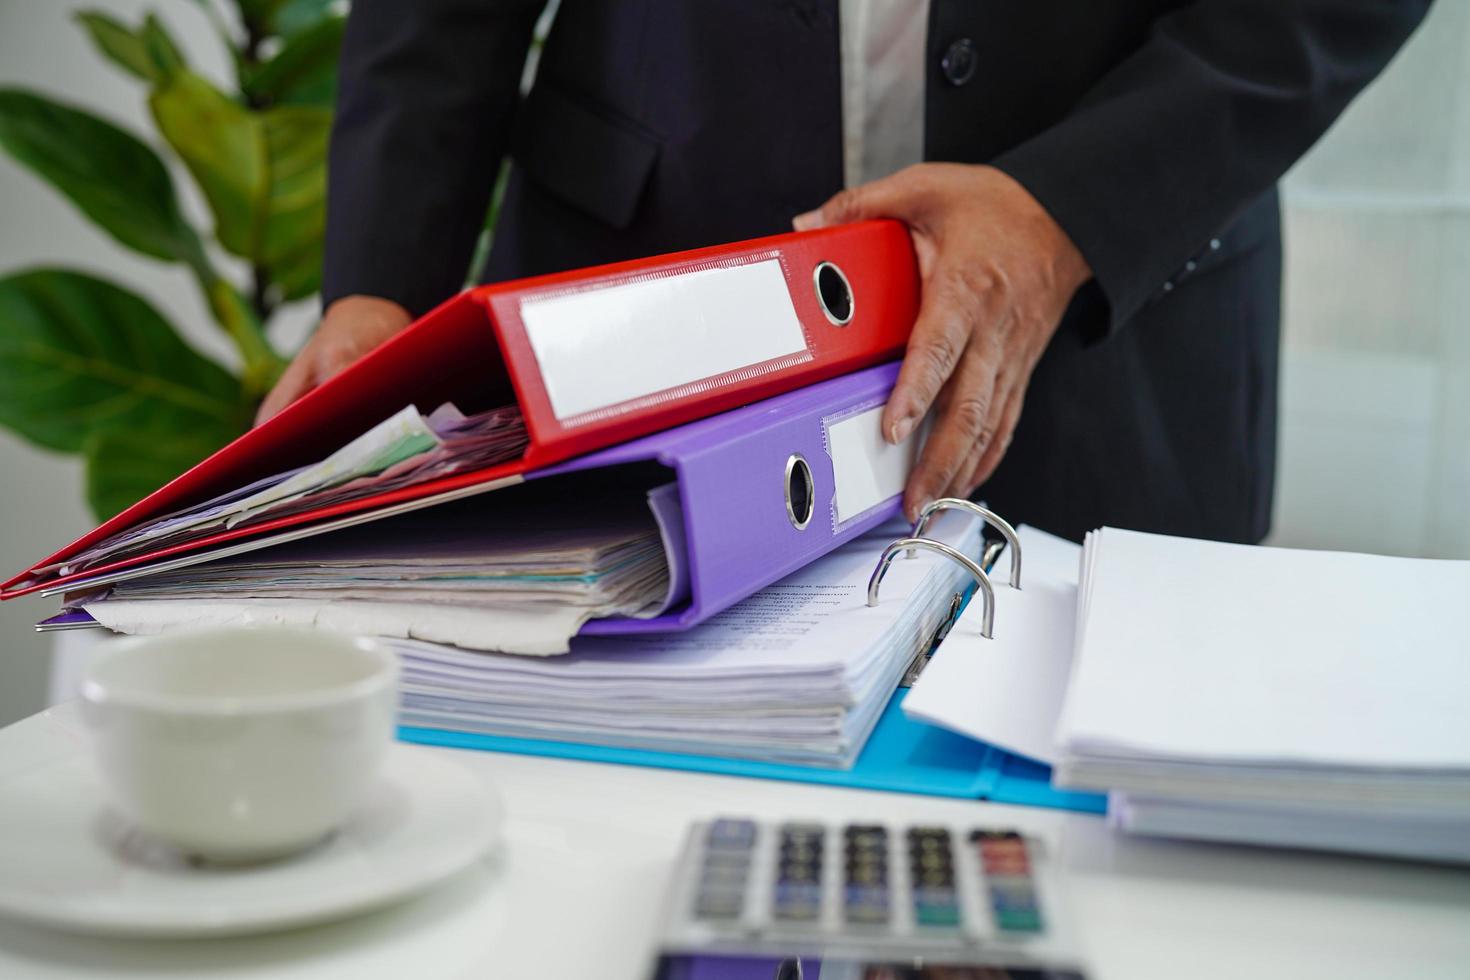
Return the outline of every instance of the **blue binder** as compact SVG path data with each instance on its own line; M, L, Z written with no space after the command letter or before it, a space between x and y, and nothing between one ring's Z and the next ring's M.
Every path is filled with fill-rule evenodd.
M511 737L408 726L399 727L399 739L418 744L700 772L1043 807L1095 814L1107 813L1107 795L1052 787L1050 766L906 717L900 708L908 688L896 689L854 765L848 770L644 749L609 747L572 742ZM955 616L964 610L975 593L972 585L964 594ZM988 572L1002 551L998 546L983 564Z
M418 727L400 727L399 736L403 741L436 746L504 752L749 777L785 780L856 788L1047 807L1099 814L1106 812L1105 795L1057 789L1050 785L1051 768L906 717L899 708L906 689L899 689L891 699L855 765L845 770L638 749L604 747L575 743L456 732Z

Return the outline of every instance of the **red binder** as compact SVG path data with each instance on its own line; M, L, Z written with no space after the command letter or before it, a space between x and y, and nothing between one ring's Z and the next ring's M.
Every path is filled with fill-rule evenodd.
M872 222L777 236L470 289L446 302L263 425L245 434L132 507L0 586L2 599L291 527L514 481L533 469L901 356L918 308L918 271L907 230L897 221ZM70 557L117 532L278 472L317 460L410 402L426 410L448 400L468 412L516 401L526 421L530 444L520 460L252 525L71 574L55 571Z

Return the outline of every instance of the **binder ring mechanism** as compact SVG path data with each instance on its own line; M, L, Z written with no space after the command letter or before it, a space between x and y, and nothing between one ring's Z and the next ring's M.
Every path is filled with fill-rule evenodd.
M1001 534L1005 541L1010 558L1009 583L1012 588L1021 589L1021 549L1017 533L1009 522L992 511L968 500L957 498L940 498L929 503L923 508L914 524L911 537L921 538L933 516L946 510L960 510L976 515ZM905 557L914 557L912 551Z
M876 606L882 581L892 563L901 551L911 557L919 550L933 551L955 561L969 572L983 598L981 634L988 639L993 637L995 599L993 586L984 567L951 545L923 536L934 514L950 509L961 510L977 515L1002 534L1010 552L1009 578L1011 587L1020 589L1021 551L1018 537L1013 527L997 514L970 501L956 498L942 498L926 505L916 521L911 536L893 542L886 547L869 581L867 605ZM983 560L988 567L999 557L987 546Z
M867 606L877 606L881 583L891 565L900 552L918 549L932 551L947 557L959 564L970 573L983 597L983 614L981 632L984 637L991 638L993 634L994 610L994 597L993 588L988 576L978 563L951 545L928 538L910 537L894 541L885 548L868 584Z

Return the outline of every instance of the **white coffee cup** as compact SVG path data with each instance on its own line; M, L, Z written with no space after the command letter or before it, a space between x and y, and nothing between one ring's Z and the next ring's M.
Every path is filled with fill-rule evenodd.
M83 679L84 716L103 784L115 808L145 831L196 857L237 864L281 857L314 844L339 826L370 790L394 734L397 666L393 654L371 642L325 631L260 628L176 632L125 641L91 667Z

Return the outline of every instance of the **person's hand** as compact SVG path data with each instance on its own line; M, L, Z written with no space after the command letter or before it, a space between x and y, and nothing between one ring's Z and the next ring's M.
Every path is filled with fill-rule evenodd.
M259 425L314 388L319 385L410 324L413 318L401 305L386 299L360 295L340 298L330 305L316 331L285 371L260 406L254 423Z
M992 166L928 163L911 166L892 176L842 191L817 210L797 217L792 224L800 231L870 218L896 218L908 224L922 277L921 304L894 392L887 403L882 422L884 437L895 444L908 436L933 406L935 423L905 490L904 508L911 521L924 504L943 495L967 497L992 474L1010 444L1032 371L1077 289L1092 276L1089 267L1066 233L1018 182Z

